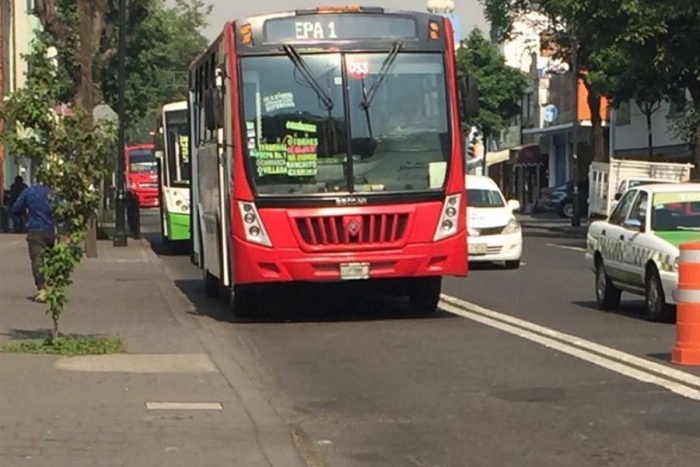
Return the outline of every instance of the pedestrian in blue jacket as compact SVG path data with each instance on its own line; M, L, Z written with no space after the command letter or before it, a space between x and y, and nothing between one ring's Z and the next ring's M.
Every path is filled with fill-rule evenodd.
M33 300L44 303L46 299L45 290L45 280L40 270L41 256L45 250L54 246L56 238L54 217L49 198L51 191L49 187L42 184L37 184L28 187L22 191L18 199L14 201L12 208L13 215L22 215L26 212L28 213L27 232L27 244L37 293Z

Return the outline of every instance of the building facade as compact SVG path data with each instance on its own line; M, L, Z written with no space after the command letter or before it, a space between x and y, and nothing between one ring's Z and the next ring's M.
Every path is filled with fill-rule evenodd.
M2 98L23 87L26 82L27 64L23 57L31 51L31 44L36 32L40 27L40 22L33 13L34 5L34 0L0 0L0 8L2 12L2 72ZM16 175L22 175L26 181L31 180L31 165L29 160L18 154L11 154L6 146L3 150L3 176L1 182L4 188L10 186Z
M618 158L639 159L643 160L649 158L647 119L643 112L633 101L620 103L619 108L612 111L611 126L612 156ZM676 130L676 120L683 115L680 109L668 101L660 102L657 110L651 116L652 151L651 156L657 161L692 161L692 152L689 145Z

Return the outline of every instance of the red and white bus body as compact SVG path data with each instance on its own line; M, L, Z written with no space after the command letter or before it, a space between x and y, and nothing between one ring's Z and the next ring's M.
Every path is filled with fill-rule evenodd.
M154 148L153 144L134 144L126 147L124 153L128 191L138 200L139 207L150 208L159 206L158 187L157 160L154 152Z
M467 276L466 206L463 149L452 27L448 19L425 13L353 7L344 9L315 9L253 17L227 23L218 39L191 65L189 106L192 129L192 261L203 270L206 294L215 297L222 286L231 290L234 308L256 306L251 294L262 286L281 283L365 280L365 284L404 290L418 310L435 311L443 276ZM383 73L380 68L392 54L391 66Z

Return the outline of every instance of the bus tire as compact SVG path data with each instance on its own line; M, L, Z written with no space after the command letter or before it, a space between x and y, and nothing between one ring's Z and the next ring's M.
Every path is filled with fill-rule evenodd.
M204 291L206 296L213 299L219 297L220 289L219 279L205 269L203 283L204 281Z
M256 298L254 290L238 286L234 286L231 293L231 309L235 317L240 318L250 318L253 314L255 307L255 302Z
M419 278L412 286L409 296L411 311L416 314L425 315L430 315L437 312L441 292L442 278L440 277Z

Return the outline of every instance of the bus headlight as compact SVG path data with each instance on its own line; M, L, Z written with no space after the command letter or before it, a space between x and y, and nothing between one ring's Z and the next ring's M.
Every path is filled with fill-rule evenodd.
M433 241L438 241L449 237L457 233L458 217L458 213L461 206L461 194L448 195L443 204L442 211L438 225L434 235Z
M241 218L245 235L247 241L270 247L272 246L271 242L267 234L261 221L255 205L252 203L240 201L239 206Z

